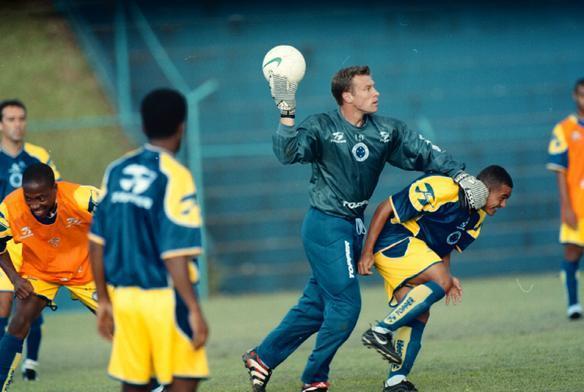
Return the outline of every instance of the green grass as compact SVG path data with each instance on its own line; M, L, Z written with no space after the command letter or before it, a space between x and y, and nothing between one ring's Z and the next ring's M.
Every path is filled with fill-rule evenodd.
M464 299L461 305L447 307L441 304L435 306L423 339L423 347L410 379L423 391L584 391L584 339L583 334L584 322L570 322L566 319L562 286L556 274L514 277L463 281ZM212 332L208 348L212 378L201 387L201 391L228 392L249 391L248 381L240 359L241 353L259 342L276 324L291 305L295 303L298 293L280 293L269 295L212 298L204 306ZM109 346L97 337L93 316L85 312L49 314L46 318L45 338L41 352L41 382L33 386L16 379L13 391L82 391L86 392L118 390L117 384L105 375ZM376 353L361 346L359 339L361 333L371 321L383 317L385 312L384 293L380 286L363 289L363 309L356 331L339 351L332 365L331 375L334 391L380 391L388 367ZM272 391L298 391L300 374L315 340L310 339L275 371L270 386Z
M48 149L65 179L86 184L99 185L106 165L132 147L118 128L107 127L48 132L35 132L34 121L73 119L85 116L100 116L113 114L113 109L106 99L65 20L55 12L50 1L38 1L0 2L0 12L2 19L0 26L0 52L2 56L0 63L0 99L19 98L28 106L29 132L27 140Z

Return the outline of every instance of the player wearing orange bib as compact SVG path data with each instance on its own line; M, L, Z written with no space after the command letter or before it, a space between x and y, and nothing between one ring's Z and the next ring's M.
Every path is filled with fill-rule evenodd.
M0 143L0 202L9 194L16 189L21 187L22 174L29 165L40 162L50 165L54 172L56 180L60 180L59 174L48 153L43 147L33 145L25 141L27 130L27 109L22 101L15 99L8 99L0 103L0 132L2 136ZM31 326L26 342L26 358L23 362L22 372L24 380L33 381L37 379L38 356L42 337L41 325L43 324L42 313ZM14 293L14 287L5 273L0 268L0 340L3 335L12 309ZM20 268L22 257L21 252L22 246L11 241L6 245L17 272Z
M549 154L547 168L557 173L557 180L560 198L561 216L560 241L564 246L564 259L562 263L562 273L567 291L568 305L567 315L571 319L579 319L582 315L582 309L578 297L578 284L577 273L580 259L584 249L584 79L580 79L574 86L573 97L577 107L577 113L568 117L555 126L548 150Z
M13 283L16 297L16 306L6 332L0 342L0 384L2 392L6 390L21 354L23 341L29 330L31 323L47 305L55 309L54 300L60 287L66 287L75 299L78 299L92 311L97 309L95 290L89 262L87 237L97 196L97 188L65 182L55 183L53 170L46 164L38 163L30 166L24 171L22 188L11 193L0 205L0 265ZM23 260L20 272L16 272L9 254L6 250L6 244L11 238L16 243L21 243Z

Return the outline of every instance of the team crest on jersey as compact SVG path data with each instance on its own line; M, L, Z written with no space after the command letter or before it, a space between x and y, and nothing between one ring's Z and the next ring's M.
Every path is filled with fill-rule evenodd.
M463 234L459 231L456 231L449 234L446 240L449 245L453 245L457 244L460 239L462 235Z
M346 135L342 132L333 132L331 136L331 137L330 141L334 143L345 143L347 142L345 136Z
M354 157L358 162L362 162L368 159L370 153L368 148L367 145L362 142L355 144L352 149L352 153Z
M10 185L14 188L19 188L22 184L22 174L24 170L25 166L24 162L20 161L19 163L13 163L8 171L9 173L9 181Z
M574 141L580 141L582 138L582 134L578 131L576 131L571 134L573 142Z
M428 204L432 205L435 200L435 195L434 191L432 187L429 183L424 183L416 185L415 192L418 198L418 201L422 207L428 205Z
M48 242L51 246L55 248L59 246L60 244L60 238L58 237L54 237L49 240L48 241Z

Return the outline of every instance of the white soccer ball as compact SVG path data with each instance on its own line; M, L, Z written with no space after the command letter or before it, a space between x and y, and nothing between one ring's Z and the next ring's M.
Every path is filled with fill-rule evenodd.
M303 78L305 73L306 67L305 59L299 50L289 45L280 45L271 49L265 56L262 63L262 70L265 78L269 81L270 75L273 73L287 77L289 81L299 83Z

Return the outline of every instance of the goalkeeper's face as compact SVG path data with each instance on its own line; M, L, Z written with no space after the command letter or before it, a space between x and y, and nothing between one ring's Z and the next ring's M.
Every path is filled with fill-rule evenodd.
M491 216L495 215L498 209L506 207L507 201L510 197L512 192L512 188L504 184L499 185L492 188L494 189L489 189L489 195L486 204L483 208L486 213Z
M380 93L376 90L374 82L370 75L357 75L353 77L350 91L346 92L346 100L353 105L356 109L365 114L378 112L378 100Z
M38 182L34 181L26 184L23 184L24 198L27 205L33 215L38 218L43 219L49 218L56 208L57 184L50 185L43 182Z

